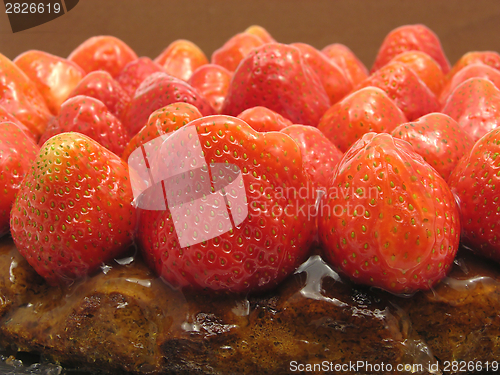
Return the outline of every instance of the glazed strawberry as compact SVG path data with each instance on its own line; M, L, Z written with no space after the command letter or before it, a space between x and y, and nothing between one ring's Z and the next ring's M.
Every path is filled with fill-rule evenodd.
M116 78L116 80L130 97L134 96L136 90L143 81L149 76L154 73L164 71L162 67L147 57L142 57L128 63Z
M293 124L292 122L279 114L265 107L258 106L256 107L250 108L240 113L237 117L244 121L249 125L255 130L259 132L275 131L279 131Z
M415 25L407 25L399 27L391 31L385 38L379 50L374 64L372 68L372 72L380 68L389 62L392 58L405 51L414 50L425 52L439 64L444 74L448 73L450 69L450 65L445 55L438 37L434 33L434 32L424 25L417 24Z
M75 97L81 95L92 97L97 99L104 103L108 109L114 116L123 121L126 112L130 104L131 98L123 89L117 81L112 78L110 74L104 71L96 71L88 74L84 77L71 93L69 97Z
M208 64L208 59L200 48L193 43L187 40L176 40L169 45L155 60L156 63L163 67L166 73L185 81L188 81L196 69L203 65Z
M258 25L252 25L245 30L245 34L246 33L252 34L258 37L265 43L272 43L276 42L276 41L269 33L266 29Z
M463 244L479 254L500 262L500 239L498 235L498 226L500 218L500 211L498 187L500 183L500 169L498 156L500 152L500 129L496 128L490 131L477 141L470 151L460 162L452 173L448 182L452 191L456 196L461 216L462 238Z
M334 173L335 168L342 158L343 154L335 145L326 138L320 130L312 126L300 125L291 125L281 130L281 132L290 136L296 143L299 147L302 154L304 169L310 178L314 190L320 189L326 192L327 188Z
M114 116L100 100L91 97L81 95L68 99L61 107L60 114L50 122L40 140L40 144L44 143L50 138L57 134L68 132L76 132L81 133L93 139L106 148L117 155L121 155L128 141L128 134L119 119Z
M126 44L118 38L111 36L95 36L86 40L71 53L68 59L81 67L87 73L98 70L104 70L111 74L112 77L116 77L129 62L137 59L135 52Z
M443 113L448 115L457 121L459 125L472 139L475 142L488 132L497 127L500 123L500 91L491 81L481 78L470 78L459 85L451 94L442 110Z
M0 123L3 122L9 122L13 123L19 128L35 143L37 143L38 136L37 138L31 131L31 130L9 113L4 107L0 105Z
M196 119L200 118L202 116L198 109L190 104L181 102L179 103L173 103L155 111L151 114L145 126L130 140L121 157L125 160L128 160L131 153L142 145L161 136L174 131Z
M241 120L233 117L218 115L195 120L188 126L182 127L164 142L158 154L164 165L172 165L170 171L155 165L155 158L148 158L152 175L161 170L163 174L165 190L169 195L161 208L155 205L157 211L142 209L138 235L138 241L146 262L172 287L231 293L259 292L275 286L297 268L307 257L315 228L313 221L307 219L307 211L314 208L314 198L299 196L299 189L307 188L308 178L302 166L302 158L295 142L288 136L279 132L258 133ZM185 196L176 194L190 191L190 185L195 189ZM212 179L208 178L208 169L210 167Z
M395 61L389 63L375 72L359 85L361 87L374 86L380 88L386 92L389 97L393 100L403 112L409 121L411 121L428 113L437 112L440 108L438 100L436 96L419 78L414 71L405 64Z
M216 113L220 113L226 96L229 89L229 85L233 74L223 67L215 64L207 64L198 68L191 77L188 82L191 86L198 90L207 100L213 108Z
M321 52L332 62L342 69L346 77L348 77L354 88L368 77L368 70L352 51L347 46L338 43L334 43L323 48Z
M0 53L0 105L18 120L24 124L38 139L42 134L51 116L51 114L45 102L45 100L36 87L36 85L11 61Z
M459 71L468 65L475 64L483 64L491 67L495 69L500 70L500 54L494 51L472 51L465 54L457 61L448 74L448 81L452 77Z
M270 43L258 48L243 59L234 74L223 108L222 113L236 116L246 109L258 106L264 106L280 114L294 123L316 126L323 113L329 108L329 99L319 79L306 62L298 48L278 43Z
M327 110L321 119L318 128L334 145L344 152L367 132L390 132L400 124L407 121L406 117L398 107L395 102L390 99L385 92L378 88L374 87L366 87L352 93L341 101Z
M78 133L63 133L52 138L43 145L24 180L11 211L11 233L17 248L35 270L52 285L71 283L75 279L90 274L98 269L103 263L118 257L126 251L132 240L136 222L135 209L132 205L132 194L127 163L88 137Z
M222 47L213 52L210 63L222 66L228 70L234 72L242 60L251 52L256 48L264 44L264 42L256 35L248 33L239 33L230 38Z
M142 82L133 98L124 123L131 134L134 135L146 124L151 113L160 108L172 103L181 102L185 102L196 106L202 115L206 116L214 114L214 111L210 104L201 93L186 82L165 73L159 72L151 75Z
M58 57L42 51L31 50L19 55L13 62L27 75L30 80L34 82L38 90L44 98L48 107L53 115L57 115L61 105L69 96L72 91L86 74L78 65L63 58Z
M408 143L386 134L367 133L348 151L337 168L326 197L322 201L319 233L326 260L344 273L355 282L381 288L393 293L409 293L429 289L445 276L450 269L459 246L460 232L459 214L453 195L445 182L437 172L418 155Z
M446 182L459 160L470 150L474 143L468 134L463 131L455 120L445 114L439 113L430 113L412 122L402 124L393 130L392 135L397 138L403 139L411 144L416 152L422 156L424 160L437 170Z
M23 179L30 168L32 162L37 155L38 147L34 141L27 136L25 132L18 127L15 123L9 122L4 122L0 120L0 237L8 232L11 207L16 194L19 189Z
M394 57L391 61L398 61L405 64L414 71L417 75L437 97L439 96L445 81L445 77L439 64L434 59L424 52L420 51L406 51Z
M500 88L500 71L489 66L481 63L474 63L465 67L461 69L455 74L451 78L444 86L442 90L440 95L439 100L442 106L445 105L448 98L451 94L459 85L465 81L470 78L482 78L490 80L497 88Z
M352 91L353 87L352 83L338 66L333 63L323 54L312 46L304 43L294 43L291 45L298 48L301 52L306 62L314 71L320 79L332 105L336 103Z

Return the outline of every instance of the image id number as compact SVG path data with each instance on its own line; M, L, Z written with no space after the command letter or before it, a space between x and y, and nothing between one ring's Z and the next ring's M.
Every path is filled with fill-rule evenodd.
M6 13L13 14L11 13L18 14L41 14L46 12L49 13L61 13L61 5L58 3L53 4L49 3L48 4L38 3L6 3Z

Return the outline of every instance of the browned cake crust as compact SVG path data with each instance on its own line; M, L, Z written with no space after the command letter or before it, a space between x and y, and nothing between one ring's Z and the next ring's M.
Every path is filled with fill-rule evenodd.
M138 258L126 264L117 264L93 277L67 289L48 287L19 254L9 238L0 241L0 345L16 350L40 352L52 360L68 365L117 373L152 374L186 373L221 374L274 374L289 373L300 364L344 365L359 361L386 366L384 371L368 371L361 369L358 373L396 373L397 364L427 364L439 361L439 370L443 370L447 361L490 362L500 359L500 273L498 267L476 259L468 253L461 254L450 276L434 290L407 298L393 296L382 292L356 287L342 279L317 256L313 256L276 290L265 296L242 298L186 295L172 290L152 274ZM431 369L424 367L423 373L429 373ZM386 371L389 363L393 371Z

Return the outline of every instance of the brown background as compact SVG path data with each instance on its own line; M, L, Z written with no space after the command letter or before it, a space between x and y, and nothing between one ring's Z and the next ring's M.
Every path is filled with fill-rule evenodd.
M28 49L40 49L65 57L80 43L90 36L104 34L117 36L130 45L139 55L155 57L173 40L181 38L191 40L202 48L208 56L231 36L253 24L261 24L280 42L305 42L321 48L330 43L339 42L348 45L369 68L385 35L393 28L407 23L424 23L436 32L441 39L445 51L452 63L469 50L491 50L500 51L500 0L247 0L243 1L209 0L80 0L79 4L67 14L48 23L15 34L11 31L3 3L0 3L0 52L11 58Z

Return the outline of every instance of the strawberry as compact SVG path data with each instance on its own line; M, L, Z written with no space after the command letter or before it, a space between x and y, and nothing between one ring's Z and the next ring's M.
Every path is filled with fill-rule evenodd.
M121 157L125 160L128 160L131 153L142 145L163 135L173 132L181 127L202 116L198 109L190 104L181 102L179 103L173 103L155 111L151 114L145 126L130 140Z
M293 124L292 122L279 114L265 107L258 106L256 107L250 108L240 113L237 117L244 121L249 125L255 130L259 132L275 131L279 131Z
M162 182L169 195L162 211L142 210L138 234L138 242L147 263L165 281L173 287L227 293L259 292L273 287L295 270L307 257L314 232L314 222L307 219L308 211L314 209L314 197L297 194L301 188L307 188L309 180L302 166L302 157L297 145L289 136L278 132L260 133L255 131L243 121L233 117L218 115L198 119L179 129L162 144L158 159L171 166L169 171L155 164L155 158L148 158L151 176L160 170L167 179ZM181 192L194 188L189 195L179 201L177 181L182 183ZM208 166L213 174L208 180Z
M101 264L121 255L128 247L132 240L136 222L135 209L131 204L133 199L127 164L117 156L86 136L78 133L62 133L48 140L42 147L23 182L11 212L11 233L17 248L39 275L45 278L50 285L67 284L98 269Z
M37 143L37 139L38 139L31 130L9 113L4 107L0 105L0 122L9 122L13 123L19 128L35 143Z
M269 33L266 29L258 25L252 25L245 30L245 33L252 34L258 37L262 40L263 43L273 43L277 41L269 34Z
M149 117L152 112L169 104L177 102L185 102L196 106L202 115L206 116L214 114L214 110L201 93L186 82L165 73L159 72L151 75L143 81L137 90L126 116L124 123L129 130L130 134L134 135L146 124Z
M365 80L368 76L368 70L352 51L347 46L338 43L334 43L324 47L321 51L327 58L341 69L343 70L345 76L350 80L353 87L355 87L361 82Z
M72 91L85 75L85 73L78 65L63 58L58 57L45 52L35 50L31 50L19 55L13 62L27 75L30 80L34 82L38 90L44 98L48 107L52 114L57 115L61 105L69 96Z
M213 53L211 57L211 63L222 66L228 70L234 72L242 60L251 52L256 48L264 44L264 42L256 35L248 33L239 33L230 38L224 45L215 51Z
M397 138L403 139L411 144L416 152L422 156L424 160L437 170L446 182L449 177L459 160L469 151L474 143L469 135L464 132L459 126L457 122L447 115L440 113L430 113L410 123L401 124L392 131L392 135Z
M346 154L337 168L327 193L323 200L319 222L319 235L324 248L324 255L327 261L340 270L355 282L381 288L393 293L409 293L429 289L445 276L450 269L459 246L460 232L459 213L452 193L440 175L417 154L407 142L394 138L388 134L367 133Z
M294 43L291 45L298 48L302 53L305 60L318 76L319 77L332 105L336 103L352 91L353 87L352 83L340 68L332 62L322 53L310 45L303 43Z
M316 126L320 118L329 106L329 99L319 79L306 62L298 48L278 43L269 43L258 48L244 58L235 72L221 113L236 116L244 110L255 106L264 106L280 114L295 123Z
M409 121L411 121L428 113L437 112L440 108L438 100L436 96L419 78L414 71L405 64L397 61L389 63L378 70L361 83L360 87L374 86L380 88L386 92L391 99L395 101L398 106L403 112Z
M71 53L68 59L81 67L87 73L98 70L104 70L111 74L112 77L116 77L130 61L137 60L137 55L129 46L119 39L111 36L95 36L86 40Z
M457 61L448 74L447 78L449 80L459 71L468 65L477 64L477 63L486 65L498 70L500 70L500 54L494 51L472 51L465 54Z
M385 38L379 50L372 68L372 73L388 63L392 58L405 51L414 50L425 52L439 64L444 74L448 73L450 69L450 65L445 55L438 37L434 33L434 32L424 25L418 24L413 25L407 25L399 27L391 31Z
M208 59L200 48L193 43L187 40L176 40L169 45L154 61L158 64L163 67L164 71L169 74L184 81L188 81L196 69L208 63Z
M390 132L401 123L405 123L407 120L404 114L398 107L395 102L390 99L385 92L378 88L374 87L366 87L352 93L341 101L327 110L321 119L318 125L318 129L337 147L344 152L367 132Z
M290 136L298 145L302 154L304 169L310 178L314 190L320 189L326 192L328 186L334 172L335 168L342 158L343 154L335 145L326 138L320 130L312 126L300 125L291 125L281 130L281 132Z
M207 64L198 68L191 77L188 82L191 86L198 90L207 100L216 112L217 113L221 113L222 106L228 91L230 82L233 74L223 67L215 64Z
M96 71L90 73L85 76L70 94L69 98L81 95L92 97L97 99L104 103L108 109L114 116L123 121L126 112L130 104L131 98L119 84L116 80L114 80L108 72L102 71Z
M477 141L469 152L461 160L449 178L449 185L457 200L461 216L462 243L481 255L500 262L500 239L498 233L498 225L500 221L500 209L498 187L500 183L500 165L498 156L500 155L500 127L490 131Z
M72 131L81 133L93 139L112 152L118 155L122 154L128 140L128 134L119 119L114 116L100 100L91 97L81 95L68 99L61 107L60 114L50 122L45 133L41 136L40 144L44 143L50 138L57 134Z
M164 71L162 67L147 57L142 57L128 63L116 78L116 80L130 97L134 96L136 90L145 78L154 73Z
M500 123L500 91L491 81L481 78L470 78L459 85L451 94L441 112L448 115L458 122L459 126L468 134L469 134L474 142L493 129L497 127Z
M465 81L470 78L482 78L490 80L497 88L500 88L500 71L482 63L474 63L465 67L461 69L455 74L447 81L442 90L440 95L439 100L442 106L445 105L448 98L451 94L459 85Z
M35 136L38 139L43 132L51 116L51 114L45 102L45 100L36 87L36 85L11 61L0 53L0 105L18 120L24 124Z
M420 51L413 51L415 50L403 52L395 57L390 61L398 61L405 64L417 74L417 75L437 97L440 93L445 82L445 77L439 64L434 59L424 52Z
M24 177L30 168L31 163L35 158L38 151L38 147L34 141L26 135L27 134L14 123L10 122L2 122L0 119L0 237L9 231L9 220L12 203Z

